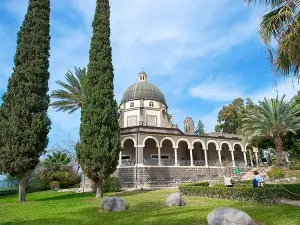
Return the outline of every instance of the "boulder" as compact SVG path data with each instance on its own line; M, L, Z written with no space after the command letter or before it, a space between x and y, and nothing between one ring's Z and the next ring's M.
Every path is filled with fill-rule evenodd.
M207 217L208 225L254 225L254 222L249 215L242 211L237 209L226 207L222 207L215 209L213 212L209 213Z
M126 209L126 202L123 198L119 197L104 197L104 198L101 205L101 209L105 211L111 212L112 211L125 211Z
M182 198L181 195L181 193L177 192L175 193L174 193L168 196L165 202L165 205L168 206L185 206L186 204Z

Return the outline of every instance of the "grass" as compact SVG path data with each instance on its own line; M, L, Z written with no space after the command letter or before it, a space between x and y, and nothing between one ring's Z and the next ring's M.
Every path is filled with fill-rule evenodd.
M260 224L271 225L300 225L300 208L295 206L281 205L267 205L256 203L251 203L219 199L214 199L198 197L184 197L188 205L184 207L166 207L162 204L168 195L177 190L159 190L157 191L141 191L120 193L119 196L124 197L128 205L128 210L124 212L102 212L99 208L101 200L95 199L95 195L91 193L83 193L79 194L71 193L61 193L50 191L27 194L27 203L17 203L17 196L12 196L0 197L0 224L4 225L23 224L33 225L36 224L57 224L61 225L66 224L76 225L76 224L129 225L138 224L171 225L194 224L196 225L207 224L206 219L207 214L216 208L222 206L227 206L243 210L247 213Z

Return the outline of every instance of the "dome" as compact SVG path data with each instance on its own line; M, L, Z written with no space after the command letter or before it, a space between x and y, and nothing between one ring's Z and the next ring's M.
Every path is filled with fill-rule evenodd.
M145 72L140 72L139 75L139 82L133 84L128 87L125 91L122 98L121 103L128 102L134 100L143 99L157 101L162 103L167 106L165 98L163 94L158 87L147 81L147 76Z

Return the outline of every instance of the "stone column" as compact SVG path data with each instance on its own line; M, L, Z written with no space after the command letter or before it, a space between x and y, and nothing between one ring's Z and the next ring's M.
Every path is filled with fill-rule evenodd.
M177 148L174 148L174 157L175 161L174 166L178 166L177 153Z
M193 149L189 149L190 151L190 166L194 166L193 157Z
M162 148L158 147L158 166L161 166L161 149Z
M139 166L143 166L144 164L143 150L144 146L142 145L138 145L137 147L137 151L138 157L137 155L137 160L136 164Z
M247 160L246 155L246 151L243 151L244 160L245 164L245 167L247 167Z
M220 167L222 167L221 153L221 150L223 149L218 149L217 152L218 150L218 155Z
M120 151L119 156L119 163L118 167L121 167L122 165L122 151Z
M253 165L253 161L252 150L249 150L250 158L251 163L251 167L255 166Z
M234 148L231 152L232 162L232 167L236 167L235 163L234 154Z
M202 149L204 150L205 162L205 167L208 167L208 163L207 154L207 149Z

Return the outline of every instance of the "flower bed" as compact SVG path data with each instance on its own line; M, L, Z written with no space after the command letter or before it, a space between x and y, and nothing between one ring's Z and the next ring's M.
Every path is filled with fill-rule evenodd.
M210 188L207 182L203 183L199 183L183 185L179 187L180 192L185 195L196 196L200 196L214 198L219 198L235 200L250 201L255 202L274 203L278 203L280 198L296 199L300 200L300 184L266 184L261 188L253 188L250 184L248 187L249 181L239 183L238 181L233 188L226 187L217 185Z

